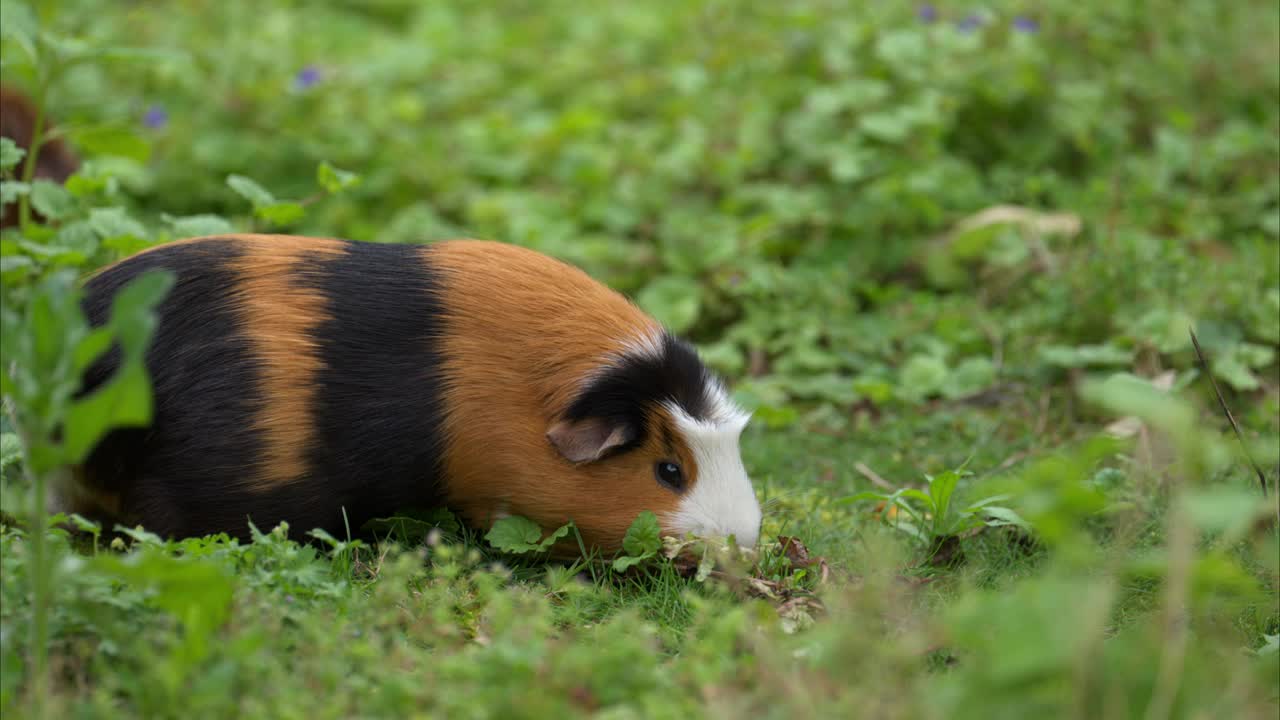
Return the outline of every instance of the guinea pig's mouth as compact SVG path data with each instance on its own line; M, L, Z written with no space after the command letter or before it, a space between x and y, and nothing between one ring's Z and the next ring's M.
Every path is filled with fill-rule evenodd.
M682 538L689 534L699 539L727 541L731 536L739 547L752 548L758 543L762 519L757 506L754 513L747 512L738 518L738 522L718 522L697 511L691 512L683 507L669 515L664 525L671 530L669 534Z

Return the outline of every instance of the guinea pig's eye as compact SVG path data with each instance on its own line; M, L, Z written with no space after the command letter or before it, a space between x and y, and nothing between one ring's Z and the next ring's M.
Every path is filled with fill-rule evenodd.
M655 466L655 474L659 482L664 485L677 492L682 492L685 488L685 481L680 466L670 461L659 461Z

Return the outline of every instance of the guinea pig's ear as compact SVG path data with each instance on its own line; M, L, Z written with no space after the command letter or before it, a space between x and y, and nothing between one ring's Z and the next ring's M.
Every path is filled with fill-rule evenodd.
M546 437L563 457L573 463L591 462L600 458L610 450L631 441L635 436L635 430L625 421L612 421L596 417L589 417L578 420L561 420L553 424L546 433Z

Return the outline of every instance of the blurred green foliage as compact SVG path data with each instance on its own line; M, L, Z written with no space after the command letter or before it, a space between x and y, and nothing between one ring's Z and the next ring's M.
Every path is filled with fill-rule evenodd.
M255 228L405 243L467 234L519 243L578 262L704 345L716 366L734 375L765 366L775 372L747 383L742 396L755 405L781 406L792 400L922 399L973 394L1002 379L1105 360L1123 365L1137 353L1187 365L1186 326L1198 325L1222 379L1241 390L1255 389L1280 340L1280 270L1273 261L1279 232L1280 72L1275 68L1276 19L1265 3L1161 2L1102 4L1067 2L936 8L932 21L913 4L654 2L587 10L568 3L256 3L239 0L106 8L97 0L35 8L56 40L37 45L38 71L28 64L21 22L6 22L6 73L27 86L58 68L48 96L52 114L93 162L65 193L41 184L36 204L64 225L40 251L64 262L99 261L165 236ZM1033 210L956 230L961 219L1000 204ZM333 201L310 203L343 185L324 164L362 177Z
M1275 486L1280 450L1280 16L1269 2L1048 0L986 4L668 2L632 3L192 0L184 3L0 2L0 75L39 100L85 163L64 185L30 177L20 149L0 143L0 202L24 204L43 218L0 233L6 416L0 419L0 712L46 716L605 717L1275 717L1280 691L1280 546L1274 516L1198 372L1187 329L1195 328L1253 455ZM90 334L75 309L71 276L177 237L247 230L306 233L403 244L463 235L515 242L576 262L695 340L757 417L744 448L767 511L757 576L712 572L705 555L693 581L677 571L645 517L614 564L540 565L541 530L512 519L484 545L443 515L385 521L397 544L313 536L313 547L266 528L245 546L217 537L166 543L136 528L101 547L107 529L60 517L93 537L85 548L29 508L95 436L115 424L145 422L148 387L135 361L108 387L118 402L71 401L73 372L117 336L136 361L165 281L156 276L122 297L110 329ZM886 500L913 521L905 527L838 498ZM925 560L962 533L963 561L943 569ZM770 541L800 536L828 567ZM48 647L32 650L30 627L47 627ZM817 587L826 615L800 602Z

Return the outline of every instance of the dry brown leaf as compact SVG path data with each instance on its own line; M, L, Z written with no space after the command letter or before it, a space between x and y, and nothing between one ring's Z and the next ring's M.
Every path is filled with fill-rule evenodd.
M817 617L825 613L825 609L819 601L811 597L796 597L781 604L777 609L778 615L782 619L784 632L791 632L811 626Z
M784 554L794 567L807 567L810 563L808 551L807 547L797 538L793 536L778 536L778 541Z

